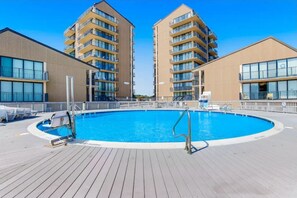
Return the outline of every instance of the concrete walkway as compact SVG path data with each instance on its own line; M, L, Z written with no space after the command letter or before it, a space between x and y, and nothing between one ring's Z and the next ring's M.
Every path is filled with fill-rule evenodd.
M237 197L274 197L297 198L297 115L293 114L258 112L241 112L267 117L282 122L285 127L284 131L276 135L256 141L225 146L208 147L189 156L183 149L153 149L149 150L143 149L129 149L107 148L89 146L71 145L54 149L48 147L48 142L33 136L26 131L27 126L39 118L9 123L5 126L0 126L0 197L143 197Z

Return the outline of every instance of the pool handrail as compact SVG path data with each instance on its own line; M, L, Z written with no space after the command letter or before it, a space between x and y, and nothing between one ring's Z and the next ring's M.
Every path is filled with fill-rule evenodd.
M181 136L185 137L185 150L186 150L188 154L192 154L191 147L193 146L191 145L192 139L191 122L191 116L189 110L189 108L187 107L180 116L174 125L172 129L173 136L176 138ZM178 125L180 121L187 112L188 122L188 134L178 134L177 136L175 129L176 131L176 126Z

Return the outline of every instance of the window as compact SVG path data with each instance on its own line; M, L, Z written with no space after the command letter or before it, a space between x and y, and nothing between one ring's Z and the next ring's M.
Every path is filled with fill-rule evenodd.
M286 60L278 60L277 62L277 66L278 70L277 68L278 77L285 76L287 75L287 67Z
M12 83L10 82L5 81L1 81L1 101L3 102L7 102L12 101Z
M288 98L291 99L296 99L297 97L297 80L291 80L293 81L288 81Z
M289 76L296 75L297 75L297 58L291 58L293 59L288 59L288 74Z
M267 62L262 62L264 63L260 63L259 66L260 74L260 78L267 78Z
M32 79L34 78L34 74L33 61L29 61L25 60L24 63L24 78L27 79Z
M258 64L257 63L255 64L251 64L251 79L258 79L259 78L258 75L259 74L258 69Z
M24 101L33 101L33 83L24 83Z
M17 59L13 59L13 77L16 78L23 78L23 60Z
M272 62L268 62L268 77L271 78L276 77L276 61L270 61Z
M40 80L44 79L43 78L43 63L39 62L34 62L34 78Z
M268 93L272 95L272 99L277 99L278 97L277 87L277 83L275 82L269 82L268 85Z
M250 79L250 65L243 65L242 68L242 72L243 76L242 74L243 81L244 80Z
M251 89L250 98L253 99L259 99L259 87L258 83L251 83Z
M250 99L250 84L243 84L242 87L242 99Z
M8 77L12 77L12 59L7 57L1 57L1 76Z
M13 101L23 101L23 83L21 82L13 82Z
M34 101L43 101L43 84L39 83L34 83Z
M278 87L279 99L287 99L287 81L279 81L278 83Z

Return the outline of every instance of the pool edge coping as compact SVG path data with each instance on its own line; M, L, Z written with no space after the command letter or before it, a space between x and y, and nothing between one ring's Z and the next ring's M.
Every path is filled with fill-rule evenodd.
M283 123L273 119L265 117L260 116L256 116L244 113L227 112L219 111L211 111L209 112L227 113L231 114L244 115L261 119L274 123L274 127L268 130L258 133L250 135L233 138L222 139L218 140L200 141L193 141L192 144L194 147L201 148L212 146L220 146L236 144L249 142L258 140L266 138L277 134L283 131L284 127ZM121 142L113 142L90 140L74 140L71 144L90 146L97 146L109 148L115 148L138 149L165 149L184 148L186 143L182 142L156 143L143 143ZM57 136L46 133L38 129L37 126L43 119L30 124L27 128L27 131L36 136L42 139L45 139L49 141L56 138L58 138L61 136ZM114 109L112 110L108 109L103 110L87 111L83 113L91 113L113 111L124 111L147 110L145 109ZM184 110L182 109L171 108L169 109L161 109L164 110ZM146 109L149 110L161 110L159 109ZM195 111L201 111L196 109L192 109Z

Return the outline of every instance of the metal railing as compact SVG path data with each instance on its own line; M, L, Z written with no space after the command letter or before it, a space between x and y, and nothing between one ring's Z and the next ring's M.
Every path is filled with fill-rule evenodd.
M175 138L180 137L185 137L185 150L186 150L188 154L192 154L191 147L192 149L191 141L192 143L192 139L191 122L191 116L189 110L189 108L186 108L180 116L174 125L172 129L172 133ZM188 132L186 135L185 133L179 134L177 136L176 132L176 128L179 123L182 119L187 112L188 122Z

